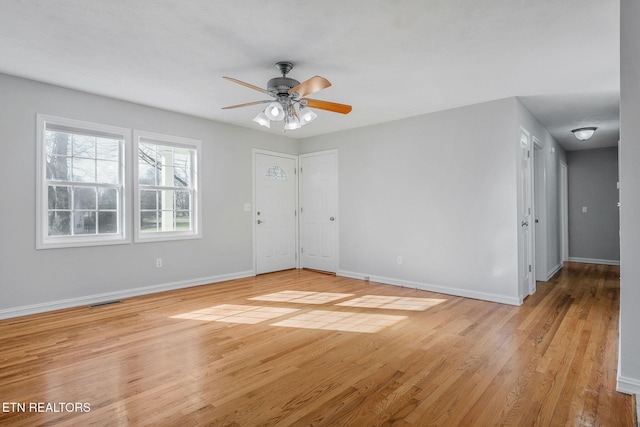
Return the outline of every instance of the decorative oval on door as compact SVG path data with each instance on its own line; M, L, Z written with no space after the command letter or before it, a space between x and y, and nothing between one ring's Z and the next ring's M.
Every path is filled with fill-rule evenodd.
M267 178L277 180L287 180L288 178L287 174L286 173L281 167L277 166L273 166L268 169L266 174Z

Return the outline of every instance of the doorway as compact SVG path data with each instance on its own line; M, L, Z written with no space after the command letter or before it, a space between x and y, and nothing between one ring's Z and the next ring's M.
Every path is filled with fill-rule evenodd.
M297 268L297 156L254 149L253 153L254 173L254 264L256 274L260 274L289 269Z
M337 209L338 199L337 150L330 150L300 156L300 228L301 232L300 259L301 267L333 273L337 273L337 256L338 214Z
M532 139L533 183L533 212L534 212L532 233L535 245L534 254L534 270L535 276L533 280L547 281L547 240L548 226L546 184L546 162L544 148L537 138L533 135Z
M519 261L518 269L519 275L519 295L521 302L526 296L535 292L536 287L533 270L534 243L532 233L533 178L531 160L531 140L529 132L522 128L518 146L519 172L519 188L520 198L518 202L519 218Z

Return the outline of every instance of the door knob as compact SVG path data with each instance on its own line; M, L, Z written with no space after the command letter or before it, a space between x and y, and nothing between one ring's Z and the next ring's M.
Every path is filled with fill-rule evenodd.
M258 225L265 222L266 221L263 221L259 219L256 221Z
M335 221L335 218L334 217L330 217L330 221Z

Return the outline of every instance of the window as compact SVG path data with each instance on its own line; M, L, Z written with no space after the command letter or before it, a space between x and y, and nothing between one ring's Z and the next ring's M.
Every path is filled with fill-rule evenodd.
M287 180L288 178L286 173L281 167L277 166L271 166L267 171L266 175L268 179L277 180Z
M128 137L127 129L43 115L37 115L37 151L39 164L37 170L37 249L124 243L128 241L124 224L125 212L125 147Z
M198 181L198 161L201 144L199 140L164 135L134 130L134 149L137 154L135 173L136 179L135 204L136 215L135 236L136 241L146 241L169 240L202 237L199 229L200 209L200 197Z

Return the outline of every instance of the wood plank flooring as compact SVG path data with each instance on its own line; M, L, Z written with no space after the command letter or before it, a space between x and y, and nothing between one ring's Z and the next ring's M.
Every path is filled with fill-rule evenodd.
M615 391L618 343L619 267L568 263L550 282L538 282L538 291L516 307L295 270L124 300L121 304L91 309L83 307L0 321L0 425L25 426L39 425L270 426L376 426L383 425L406 426L634 426L635 398Z

